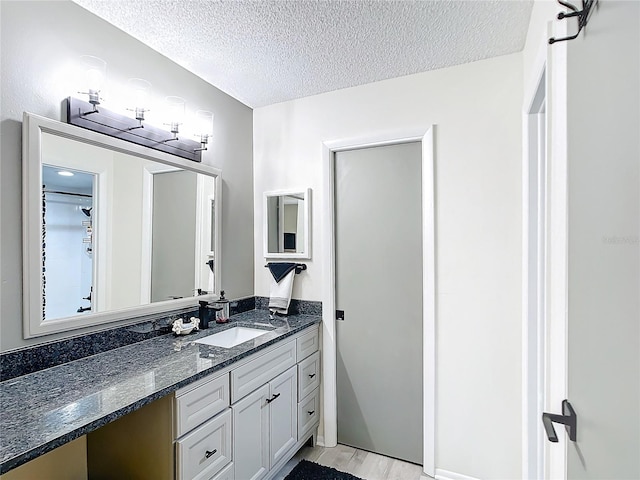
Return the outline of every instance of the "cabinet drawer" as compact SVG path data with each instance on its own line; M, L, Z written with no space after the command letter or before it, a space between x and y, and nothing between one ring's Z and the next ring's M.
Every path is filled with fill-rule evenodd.
M302 440L305 436L309 434L314 427L318 424L319 418L319 406L320 402L319 393L320 389L316 389L315 391L302 401L298 403L298 441Z
M231 402L234 403L245 396L271 380L276 376L296 364L296 341L290 341L290 342L280 346L269 352L235 369L231 373Z
M210 480L232 461L231 448L231 409L227 410L196 429L176 442L177 480Z
M298 364L298 400L302 400L309 394L318 387L319 383L320 369L320 352L316 352Z
M176 396L176 436L180 437L199 425L218 414L230 405L229 384L229 375L226 374L207 382L184 394Z
M319 349L319 330L317 325L311 328L310 332L303 335L296 339L297 357L298 361L304 359Z

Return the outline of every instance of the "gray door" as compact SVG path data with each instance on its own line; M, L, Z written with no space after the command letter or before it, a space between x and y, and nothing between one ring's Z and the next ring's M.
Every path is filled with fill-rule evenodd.
M188 171L178 171L155 174L153 181L152 261L151 301L156 302L178 297L186 297L193 296L195 277L194 271L195 257L196 193L196 173Z
M640 142L640 2L607 1L598 3L585 32L567 45L568 77L568 303L568 398L577 413L577 442L568 442L568 479L640 479ZM555 427L563 433L562 425Z
M336 322L337 352L337 396L338 442L422 465L423 440L422 351L422 220L421 197L421 143L411 143L363 149L337 153L335 157L336 309L345 311L345 320Z

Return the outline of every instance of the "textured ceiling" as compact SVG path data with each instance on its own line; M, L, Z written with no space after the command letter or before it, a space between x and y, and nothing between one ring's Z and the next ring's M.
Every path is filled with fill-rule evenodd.
M271 0L249 1L227 0L73 0L78 4L104 19L250 107L257 107L338 89L474 61L520 51L524 45L533 0L418 0Z

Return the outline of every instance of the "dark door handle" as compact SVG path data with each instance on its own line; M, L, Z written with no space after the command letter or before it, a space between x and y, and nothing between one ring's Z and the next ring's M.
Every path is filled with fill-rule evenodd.
M313 374L309 374L309 378L313 378L317 375L315 373Z
M269 403L270 403L276 399L281 395L279 392L278 394L274 394L272 398L271 399L267 399L266 402Z
M217 449L212 450L214 451L208 451L207 449L205 456L207 459L209 458L217 452Z
M542 413L542 421L549 441L554 442L558 442L558 438L553 423L558 423L564 425L570 440L575 442L577 438L577 416L569 401L565 399L562 403L562 407L563 415L547 413Z
M315 410L311 410L313 411L308 411L309 416L310 415L313 415L315 412Z

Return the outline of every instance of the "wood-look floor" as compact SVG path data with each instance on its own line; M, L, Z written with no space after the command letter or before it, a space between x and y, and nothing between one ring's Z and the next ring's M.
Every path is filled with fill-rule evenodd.
M296 455L278 474L274 480L283 480L287 475L302 458L322 465L329 466L341 471L346 472L366 480L431 480L431 478L423 474L421 466L343 445L332 448L327 448L318 446L312 447L304 446Z

